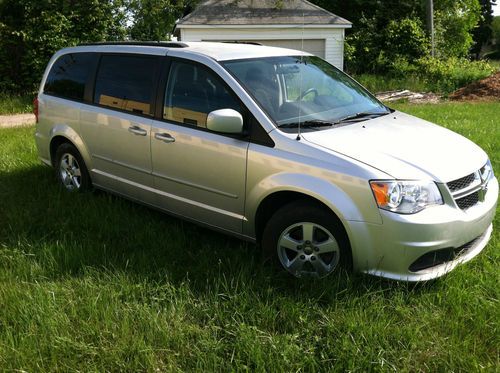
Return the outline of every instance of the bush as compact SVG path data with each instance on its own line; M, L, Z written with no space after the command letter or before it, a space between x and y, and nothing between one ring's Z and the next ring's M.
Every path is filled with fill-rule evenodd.
M418 60L416 64L417 66L417 72L419 76L425 79L430 90L447 94L474 81L484 78L492 74L496 70L485 61L473 61L453 57L446 60L441 60L436 58L426 57Z
M417 18L412 18L408 17L397 21L391 20L382 30L378 30L375 20L363 18L360 21L359 31L356 32L346 37L345 59L348 70L352 72L365 72L386 73L393 70L392 64L407 63L404 61L412 61L428 54L430 43L429 39L425 32L422 22Z
M394 61L390 65L391 69L385 74L361 74L355 76L359 81L372 92L378 92L392 90L407 89L418 92L431 91L442 94L448 94L474 81L479 80L488 76L495 71L494 67L484 61L471 61L464 59L452 58L445 60L441 60L436 58L426 57L417 60L412 63L404 58L400 58Z
M396 22L393 20L390 21L385 31L385 51L389 57L404 57L407 59L415 59L428 54L430 47L430 41L424 29L422 22L417 18L406 18Z

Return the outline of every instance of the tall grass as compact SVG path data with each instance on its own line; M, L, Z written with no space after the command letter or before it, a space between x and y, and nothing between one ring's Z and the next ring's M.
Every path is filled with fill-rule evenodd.
M406 61L400 62L394 62L391 70L384 75L362 74L355 77L372 92L377 92L407 89L416 92L432 92L443 95L449 94L460 88L465 86L472 82L486 78L497 70L496 66L488 61L471 61L464 59L451 58L447 60L442 60L434 58L423 58L411 63Z
M409 90L413 92L428 92L432 91L431 87L427 83L427 82L420 77L415 76L407 77L392 77L380 75L368 74L361 74L353 76L356 80L371 92L376 93L397 90Z
M380 371L416 372L439 371L497 371L499 364L499 234L497 229L490 244L479 257L439 280L419 285L392 282L357 274L342 274L319 281L296 281L261 264L259 254L254 246L190 224L102 192L79 195L65 193L56 185L52 171L37 160L33 139L33 128L0 130L0 370L51 371ZM500 103L474 105L454 104L397 107L456 130L477 142L491 154L497 176L500 172L497 119Z
M488 63L495 69L497 70L495 71L500 71L500 59L496 59L498 60L489 60Z
M21 113L28 113L32 112L33 108L32 103L34 98L36 94L13 95L4 93L0 93L0 115L16 114Z

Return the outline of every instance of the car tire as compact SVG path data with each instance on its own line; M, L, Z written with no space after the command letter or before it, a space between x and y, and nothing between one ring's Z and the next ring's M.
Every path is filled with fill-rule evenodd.
M67 143L63 143L57 149L55 159L55 166L56 176L61 185L67 190L71 192L84 192L90 190L92 186L91 180L86 166L80 154L74 145Z
M288 204L281 208L270 218L262 234L262 246L264 259L282 267L291 275L298 278L310 277L317 278L323 278L337 271L341 268L349 270L352 268L352 257L348 239L342 224L338 218L325 207L310 201L301 200Z

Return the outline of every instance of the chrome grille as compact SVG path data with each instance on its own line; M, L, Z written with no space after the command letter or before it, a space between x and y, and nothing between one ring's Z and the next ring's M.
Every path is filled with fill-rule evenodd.
M487 163L485 166L473 173L458 179L451 181L446 184L450 192L458 207L463 210L466 210L474 206L484 200L487 186L490 176L490 170Z
M454 192L463 189L467 188L470 185L476 180L476 172L456 180L447 183L447 185L451 192Z
M477 191L473 193L461 198L455 200L460 209L465 210L475 205L479 202L479 194Z

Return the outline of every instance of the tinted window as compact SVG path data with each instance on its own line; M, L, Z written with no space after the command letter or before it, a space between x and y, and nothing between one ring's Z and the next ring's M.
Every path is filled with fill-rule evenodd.
M101 58L95 86L94 102L101 105L146 115L152 115L151 110L151 99L156 73L158 58L146 56L106 55Z
M182 62L173 62L170 71L169 82L166 89L165 101L163 113L163 118L168 120L202 127L206 127L206 122L208 114L212 111L222 109L231 108L241 113L241 107L235 96L229 92L222 80L216 75L208 69L200 65Z
M44 88L45 93L71 99L82 100L84 96L85 84L89 75L93 68L95 59L95 54L89 53L74 53L61 56L53 65L46 81Z

